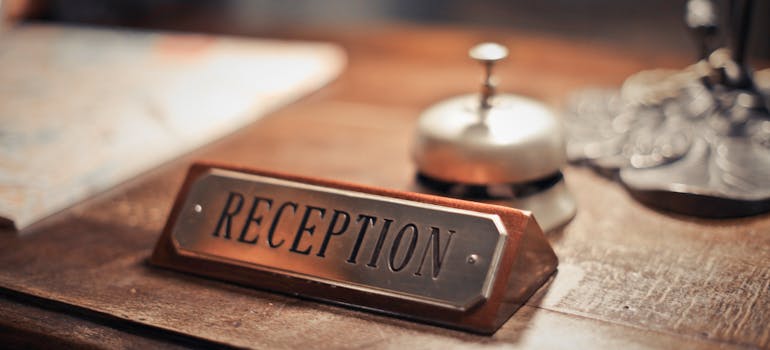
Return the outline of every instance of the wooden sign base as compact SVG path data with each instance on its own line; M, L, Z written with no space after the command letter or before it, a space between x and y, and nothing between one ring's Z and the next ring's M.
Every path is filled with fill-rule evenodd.
M425 195L223 165L200 163L192 166L150 260L154 265L272 291L340 304L483 334L493 334L556 270L557 258L531 214L511 208Z

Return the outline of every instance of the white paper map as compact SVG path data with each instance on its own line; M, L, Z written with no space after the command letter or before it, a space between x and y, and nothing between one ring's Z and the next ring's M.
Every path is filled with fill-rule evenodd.
M339 74L345 63L345 53L337 46L320 43L290 42L210 36L110 30L59 26L25 25L0 33L0 216L19 229L182 154L242 127L268 112L326 84Z

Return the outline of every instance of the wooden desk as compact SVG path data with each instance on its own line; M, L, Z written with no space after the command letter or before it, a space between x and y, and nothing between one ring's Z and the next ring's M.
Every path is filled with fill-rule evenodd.
M314 302L150 267L146 261L157 239L189 163L195 159L207 159L401 189L410 188L414 171L408 153L412 129L421 109L440 99L476 89L481 69L464 57L468 46L485 39L497 40L511 47L511 58L500 67L502 90L531 95L556 105L569 91L588 84L617 85L630 73L646 68L683 66L688 60L643 50L630 51L521 33L439 28L400 27L280 34L284 37L336 40L349 50L349 67L338 82L230 136L39 223L21 235L0 231L0 316L0 344L22 346L132 347L227 346L266 348L437 348L510 345L525 348L769 348L770 338L770 215L731 220L702 220L660 213L635 202L619 185L582 168L568 167L564 175L579 204L578 215L566 228L547 234L560 259L559 274L492 337L479 336Z

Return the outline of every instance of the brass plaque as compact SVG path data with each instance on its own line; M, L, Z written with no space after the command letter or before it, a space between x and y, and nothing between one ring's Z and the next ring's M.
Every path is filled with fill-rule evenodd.
M155 264L259 287L409 316L408 305L415 305L413 317L439 323L448 315L457 318L482 308L496 297L495 288L510 282L511 248L519 248L523 231L518 227L512 227L501 215L514 210L498 207L485 211L474 210L486 205L444 199L420 200L427 196L251 171L240 171L226 167L198 165L193 168L178 199L152 260ZM526 223L535 223L523 213L515 211ZM545 278L555 269L555 255L552 265ZM424 312L441 316L422 316Z
M480 213L375 195L219 169L214 169L194 181L171 236L180 253L205 257L295 276L342 287L355 288L396 298L410 299L452 309L465 310L486 299L506 236L505 229L496 215Z

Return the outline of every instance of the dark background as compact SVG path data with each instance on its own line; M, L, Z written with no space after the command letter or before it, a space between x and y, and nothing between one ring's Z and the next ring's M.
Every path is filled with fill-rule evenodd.
M478 1L344 0L308 0L290 1L268 0L237 0L221 1L199 0L148 0L126 1L70 0L39 1L34 1L33 18L58 21L205 32L256 35L280 28L293 27L341 26L345 27L386 25L394 23L416 23L430 25L454 25L458 26L507 28L590 41L599 41L652 50L658 50L695 55L695 48L683 23L685 0L544 0L536 1L514 0ZM749 52L751 57L770 58L770 24L770 1L755 1ZM727 5L725 0L720 0L717 4L724 9Z

